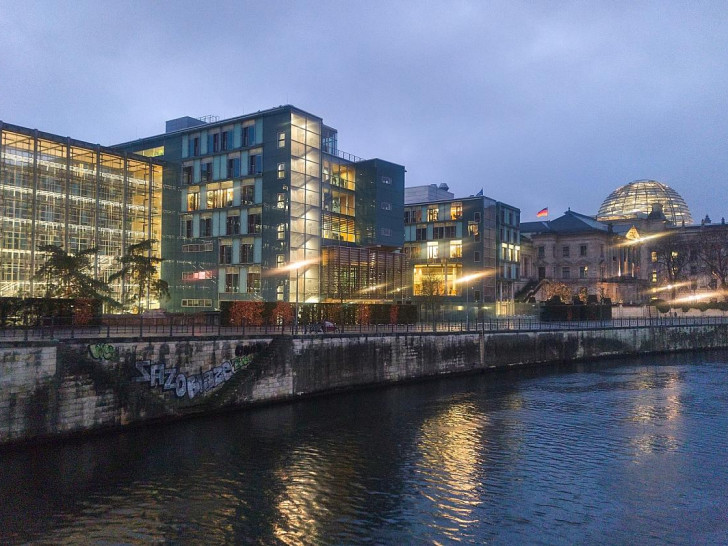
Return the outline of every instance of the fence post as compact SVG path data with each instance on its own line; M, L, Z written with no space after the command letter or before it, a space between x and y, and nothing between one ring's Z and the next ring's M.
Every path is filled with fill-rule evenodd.
M139 337L142 338L143 338L143 315L141 312L139 315Z
M107 335L107 339L111 338L110 337L110 324L108 321L106 325Z

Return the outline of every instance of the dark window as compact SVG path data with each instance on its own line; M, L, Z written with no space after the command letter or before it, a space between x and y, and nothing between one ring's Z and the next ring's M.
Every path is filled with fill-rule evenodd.
M481 217L480 212L474 212L473 219L476 222L480 222Z
M584 245L580 245L580 256L585 257L583 256L587 256L587 245L583 244Z
M441 227L434 227L433 230L433 239L443 239L445 230L444 227L440 226Z
M249 175L262 173L262 155L258 154L254 154L249 157L248 173Z
M562 278L565 279L570 279L570 268L567 267L563 267L562 270Z
M243 146L252 146L255 142L255 126L249 126L243 128Z
M545 256L545 247L543 246L539 246L538 249L538 257L540 258L544 258Z
M239 292L239 273L227 273L225 280L225 292Z
M417 241L426 240L427 238L427 228L422 227L424 228L416 228L416 239Z
M570 247L568 246L563 246L562 249L562 256L565 257L569 257L570 255Z
M240 217L236 215L237 216L228 216L226 223L226 235L235 235L240 233Z
M220 245L220 264L228 264L232 263L232 246L228 245Z
M242 204L250 205L254 203L254 186L242 186L242 194L241 198Z
M231 129L230 131L226 131L221 134L221 149L224 151L231 149L233 144L233 133Z
M404 223L406 224L410 223L410 211L406 210L404 213Z
M546 269L544 266L540 266L539 268L538 266L538 278L539 280L543 280L546 276Z
M202 181L208 182L212 180L212 162L206 162L201 164L201 177Z
M248 217L248 223L247 225L248 229L247 233L250 234L261 233L261 218L260 214L249 214Z
M240 263L245 264L254 263L254 245L247 243L241 243L240 248Z
M184 223L184 229L185 237L188 238L192 238L193 236L193 220L191 219L187 219Z
M189 140L189 147L188 151L190 156L197 156L200 154L199 137L194 137Z
M481 255L480 251L474 251L473 254L473 261L477 263L480 262L480 255Z
M215 153L220 151L220 135L221 134L217 133L212 135L212 142L213 144L212 149Z
M455 238L456 235L456 231L455 226L445 226L445 233L444 235L446 239L450 239Z
M187 166L183 167L183 184L187 184L188 185L193 183L193 167L191 166Z
M230 178L236 178L240 176L240 158L231 158L227 160L228 171L227 176Z
M208 237L212 236L212 218L200 218L200 237Z

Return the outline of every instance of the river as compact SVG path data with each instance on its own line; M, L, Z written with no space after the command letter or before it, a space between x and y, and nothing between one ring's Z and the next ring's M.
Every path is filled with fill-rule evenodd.
M726 544L728 532L728 352L712 352L586 363L466 376L350 393L134 430L125 433L0 452L0 542L54 544L107 543L222 544L448 544L453 542L503 544Z

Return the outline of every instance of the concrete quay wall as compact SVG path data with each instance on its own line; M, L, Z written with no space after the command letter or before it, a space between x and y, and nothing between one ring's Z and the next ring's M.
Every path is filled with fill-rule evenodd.
M614 356L728 347L728 324L648 327L501 333L412 334L404 335L280 336L239 339L198 338L182 340L91 340L0 345L0 445L75 435L265 403L364 386L386 384L441 375Z

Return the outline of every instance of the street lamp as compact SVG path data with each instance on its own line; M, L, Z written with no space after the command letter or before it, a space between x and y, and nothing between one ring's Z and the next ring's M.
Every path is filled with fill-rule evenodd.
M481 272L468 275L464 276L458 279L453 282L459 284L465 283L466 301L466 330L470 331L469 330L469 297L470 283L474 280L487 276L489 274L486 272Z

